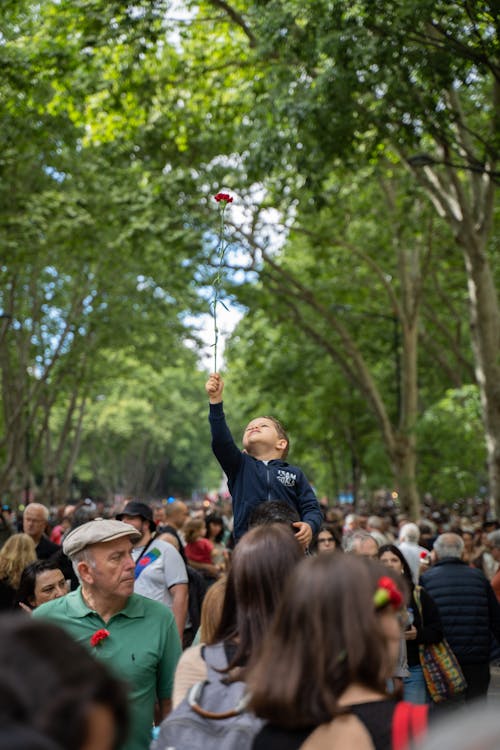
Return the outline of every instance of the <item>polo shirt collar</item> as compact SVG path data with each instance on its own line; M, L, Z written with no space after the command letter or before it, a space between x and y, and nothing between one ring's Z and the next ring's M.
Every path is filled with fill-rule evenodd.
M83 618L96 612L88 607L82 595L82 589L80 585L77 590L71 593L66 596L67 611L70 616L77 618ZM129 598L125 607L113 616L113 618L120 615L133 619L144 617L145 613L143 598L133 593Z

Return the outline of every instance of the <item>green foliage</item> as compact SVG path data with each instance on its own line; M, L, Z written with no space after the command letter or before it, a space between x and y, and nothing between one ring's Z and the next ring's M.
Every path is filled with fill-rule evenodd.
M210 461L210 443L206 403L203 397L204 376L196 370L195 357L186 352L182 359L155 370L150 366L123 355L107 355L108 362L114 373L106 388L94 396L85 416L81 454L76 466L76 474L80 480L96 482L103 492L154 497L178 494L189 496L193 490L204 486L211 480L219 480L206 469Z
M1 5L0 82L0 311L12 317L0 319L2 398L0 454L5 466L2 488L28 467L14 466L30 442L31 462L43 474L42 436L50 422L52 442L63 432L65 409L72 400L89 403L78 472L88 478L94 472L105 491L174 488L188 492L215 464L196 448L202 390L194 361L184 352L187 339L196 346L196 334L185 325L190 314L209 309L200 293L212 278L210 263L216 219L210 196L221 188L234 189L254 214L235 245L260 280L242 285L240 276L228 274L228 292L250 311L228 347L228 382L235 397L234 413L240 425L258 410L278 412L292 432L293 451L323 493L333 494L350 482L351 465L362 466L371 483L388 472L373 417L359 395L360 382L341 327L361 354L393 424L397 423L397 364L402 321L420 313L420 410L438 401L444 389L472 380L464 278L450 229L432 215L422 193L400 163L420 150L470 166L494 163L500 145L493 87L498 75L498 29L493 4L364 0L283 0L183 3L183 21L177 21L169 0L48 0L42 3L6 0ZM266 241L266 206L289 218L286 247L278 253ZM400 270L412 264L423 280L413 309ZM275 267L260 261L258 245L266 246ZM498 247L498 226L492 226L491 256ZM290 308L294 277L303 286ZM328 359L317 340L329 341Z
M430 492L438 500L450 502L462 497L476 496L480 487L486 483L486 450L481 415L480 397L476 386L469 385L455 390L448 390L445 395L422 415L417 428L419 443L419 480L422 491Z

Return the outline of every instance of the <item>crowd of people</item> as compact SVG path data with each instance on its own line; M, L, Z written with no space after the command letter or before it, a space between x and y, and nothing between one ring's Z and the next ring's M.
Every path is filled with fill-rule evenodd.
M500 657L500 530L498 522L472 511L466 516L429 506L418 523L399 513L393 500L368 511L319 502L301 469L286 462L290 439L273 417L257 417L246 427L241 451L227 427L222 403L223 381L216 373L207 382L213 451L228 479L231 502L196 505L179 500L151 502L135 497L108 508L88 500L56 509L31 501L18 518L4 509L0 558L0 747L28 750L185 750L332 750L355 747L361 750L407 750L411 747L433 747L441 721L463 706L474 716L474 702L487 698L491 663ZM500 729L498 721L488 715L483 726Z
M0 548L0 599L10 652L8 669L0 684L9 743L31 731L35 748L50 740L55 748L146 750L152 742L158 750L185 747L175 713L183 710L187 694L217 669L249 696L244 713L251 717L249 749L284 748L360 747L393 748L396 707L408 704L423 710L422 734L432 727L434 717L487 695L491 662L498 658L496 640L500 641L500 605L497 600L500 535L497 522L450 518L440 525L429 519L413 524L405 516L353 514L335 506L323 511L323 521L309 544L300 543L296 533L297 511L282 501L258 503L249 519L249 529L235 545L227 506L205 508L179 501L155 504L131 499L119 509L101 509L93 505L49 509L36 503L30 504ZM58 650L79 646L74 662L83 672L69 691L65 657L49 668L61 670L51 700L88 702L85 728L69 739L54 718L53 708L40 701L40 718L18 721L17 692L25 693L24 680L32 680L42 656L29 650L38 638L50 643L61 630L68 636ZM447 641L463 673L464 691L435 703L422 662L422 648ZM98 662L95 680L109 680L114 696L84 697L86 665ZM20 670L16 695L11 695L16 668ZM60 531L60 545L49 540ZM63 516L70 522L57 530Z

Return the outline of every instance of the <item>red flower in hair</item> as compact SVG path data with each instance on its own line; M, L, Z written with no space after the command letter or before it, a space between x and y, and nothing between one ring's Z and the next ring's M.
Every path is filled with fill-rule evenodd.
M374 595L374 602L377 609L380 609L390 604L394 609L398 609L403 603L403 597L401 593L392 578L383 575L378 582L378 587Z
M429 552L427 551L421 551L420 554L420 559L423 561L427 561L429 556Z
M92 635L90 639L90 643L92 647L96 647L104 640L109 637L110 634L108 630L104 629L99 629Z

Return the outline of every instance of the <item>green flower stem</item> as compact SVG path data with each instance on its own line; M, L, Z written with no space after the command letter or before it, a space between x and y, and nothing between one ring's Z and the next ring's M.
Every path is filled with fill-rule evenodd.
M225 210L228 202L221 202L219 205L220 218L219 239L217 248L218 262L218 267L214 278L213 285L214 294L212 304L212 311L214 326L214 367L213 371L217 373L217 354L219 335L217 315L217 307L221 297L222 279L222 269L225 253L228 246L224 239L225 227Z

